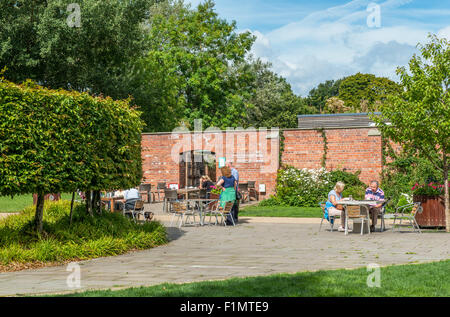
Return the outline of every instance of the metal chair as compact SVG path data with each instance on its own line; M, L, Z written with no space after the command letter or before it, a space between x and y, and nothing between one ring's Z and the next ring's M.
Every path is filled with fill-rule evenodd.
M226 221L227 216L229 216L229 214L232 221L234 227L235 225L235 223L232 215L231 212L232 209L234 204L234 201L228 201L223 208L220 205L220 203L217 204L217 208L215 212L217 214L215 215L220 215L222 220L222 224L226 224L224 225L227 226Z
M340 218L340 216L332 216L328 215L328 220L325 216L325 209L326 203L324 202L320 202L319 205L321 207L323 215L322 218L319 229L319 233L320 232L322 225L323 221L325 220L329 222L331 231L332 233L334 228L334 223L337 218Z
M151 190L151 184L141 184L139 187L139 193L143 198L143 195L147 195L147 203L151 203L151 195L152 197Z
M253 191L256 200L258 201L259 199L259 195L256 189L256 182L254 181L249 181L247 182L248 186L249 200L250 201L251 199L251 195Z
M136 223L137 221L136 216L139 216L141 213L144 217L144 220L146 217L144 209L144 201L140 199L134 202L134 205L132 209L127 209L127 205L126 202L123 206L123 215L125 216L129 214ZM147 212L148 213L152 214L153 213Z
M200 189L199 194L200 199L207 199L207 189Z
M160 197L160 193L162 193L167 187L165 182L159 182L157 185L156 191L152 192L153 194L153 202L157 201L156 200L156 193L158 196L158 202L161 202Z
M380 214L378 215L381 219L381 232L384 232L385 230L385 219L386 207L389 202L390 202L391 198L389 196L382 205L380 212Z
M246 200L250 201L248 186L248 183L239 183L238 186L239 191L242 195L241 203L245 203Z
M195 216L196 212L193 209L189 208L188 204L184 201L172 201L169 203L171 206L170 211L172 214L171 222L170 223L170 227L171 225L172 227L175 216L177 216L180 221L179 228L181 228L183 224L183 220L184 218L184 224L186 224L188 219L192 216L194 221L190 223L195 225ZM178 224L178 219L177 222Z
M360 220L361 222L361 235L365 234L364 233L364 225L366 222L367 226L367 230L369 235L370 233L370 222L369 209L366 205L362 205L360 206L347 206L346 209L346 226L348 229L348 220L351 219L355 224L355 220ZM353 232L355 232L355 226L353 226Z
M173 190L169 189L165 188L167 189L164 189L164 195L163 212L165 212L169 213L170 211L170 202L178 201L178 194L177 190Z
M414 202L414 203L401 206L396 208L396 212L390 216L394 218L393 229L394 232L396 227L412 227L413 232L417 232L422 233L418 224L416 220L416 216L418 213L422 213L423 209L420 202ZM408 220L410 224L402 224L402 220ZM396 224L396 219L400 219L400 224ZM411 212L406 211L411 207Z

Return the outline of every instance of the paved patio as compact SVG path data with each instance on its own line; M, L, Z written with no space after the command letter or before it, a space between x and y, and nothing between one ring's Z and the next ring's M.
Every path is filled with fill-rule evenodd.
M92 289L118 288L158 284L164 282L178 283L239 277L327 269L364 267L371 263L383 265L429 262L450 258L450 235L443 233L395 233L390 231L361 236L355 233L346 236L342 233L325 231L318 232L320 219L258 218L242 218L238 227L218 227L212 226L198 227L168 228L170 244L145 251L129 253L124 255L81 262L81 290ZM11 273L0 273L0 296L23 294L56 293L72 291L65 283L70 272L66 271L66 265ZM151 205L157 217L167 224L168 217L160 213L161 205Z

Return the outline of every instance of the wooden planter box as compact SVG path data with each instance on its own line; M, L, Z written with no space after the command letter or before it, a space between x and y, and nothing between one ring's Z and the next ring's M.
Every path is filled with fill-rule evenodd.
M444 196L414 196L413 198L414 202L421 202L421 206L423 207L423 212L416 215L417 222L420 227L446 227L445 206L445 201Z
M220 194L218 194L210 193L210 199L220 199Z

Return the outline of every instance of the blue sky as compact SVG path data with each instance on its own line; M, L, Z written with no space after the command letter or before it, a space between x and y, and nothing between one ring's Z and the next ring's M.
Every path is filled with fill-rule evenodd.
M358 0L348 1L258 0L215 0L216 10L220 16L230 21L236 21L239 32L251 31L257 38L252 51L254 55L272 63L274 71L286 78L291 85L295 93L305 96L309 91L320 83L330 79L338 79L358 72L369 73L398 80L395 71L397 67L406 65L413 54L417 52L416 43L425 43L429 32L450 39L450 1L422 0L380 0L376 1ZM195 6L203 0L184 0ZM376 11L367 11L375 5L379 8L379 16Z

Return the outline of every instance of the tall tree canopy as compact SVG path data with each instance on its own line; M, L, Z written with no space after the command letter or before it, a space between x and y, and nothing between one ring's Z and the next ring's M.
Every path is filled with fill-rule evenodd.
M376 76L372 74L367 74L357 73L357 74L344 78L341 83L339 89L339 99L343 101L346 108L353 112L365 112L377 110L379 104L385 101L388 94L397 94L401 92L401 87L396 83L386 78Z
M443 173L445 193L446 230L450 233L449 187L448 174L450 154L450 42L445 39L440 39L431 34L429 43L420 46L421 56L414 55L409 64L409 71L403 66L396 71L400 76L402 85L404 89L400 95L391 95L386 102L380 104L379 109L382 113L381 118L374 117L384 134L393 141L402 145L407 151L411 151L420 157L425 157L439 170Z
M245 75L234 71L235 66L244 61L254 41L254 37L249 32L237 33L235 22L230 23L218 17L212 1L207 1L192 10L180 1L167 1L153 6L146 41L147 54L133 66L130 91L145 114L149 131L167 131L173 129L181 120L192 126L195 119L203 119L204 126L215 126L221 128L238 126L241 116L245 113ZM155 116L159 120L152 120Z
M142 23L148 18L150 6L155 0L134 0L130 1L112 0L107 1L91 0L77 0L80 10L80 27L69 24L68 19L72 12L69 6L74 0L44 0L26 1L4 0L0 2L0 68L7 67L4 77L15 82L21 82L28 78L34 80L47 87L71 89L118 97L127 97L123 90L121 77L130 61L143 54L143 40Z
M241 72L248 73L252 79L252 92L247 102L247 113L242 125L245 127L251 126L256 127L261 127L298 128L297 115L304 114L314 113L315 109L306 105L305 101L300 97L295 95L287 81L270 70L271 65L258 60L245 65L246 69Z
M315 108L316 112L320 113L324 111L326 107L327 100L333 97L337 97L339 94L339 89L342 79L337 80L328 80L324 83L320 83L317 87L310 90L309 94L306 99L308 105Z

